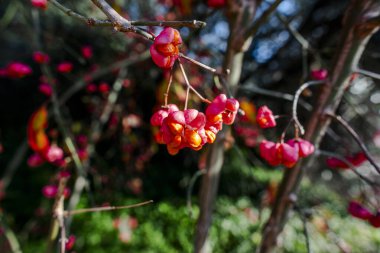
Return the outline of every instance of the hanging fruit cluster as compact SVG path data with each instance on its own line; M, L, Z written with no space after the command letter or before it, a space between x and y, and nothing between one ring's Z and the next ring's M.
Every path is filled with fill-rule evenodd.
M153 44L150 49L152 58L156 65L164 69L172 68L177 59L179 64L187 86L187 90L185 106L184 110L179 110L178 106L174 104L167 104L167 92L165 95L165 105L159 110L153 114L150 121L152 126L160 128L155 137L157 143L167 145L167 149L170 155L176 155L180 150L187 147L195 150L199 150L207 143L214 143L217 134L222 128L223 124L232 125L239 109L239 102L233 98L229 98L224 94L220 94L211 102L200 95L190 84L182 65L179 60L180 56L179 51L179 47L182 43L181 37L178 31L170 27L166 27L155 39ZM208 103L205 113L199 111L195 109L188 109L187 106L189 91L190 89L196 93L204 102ZM172 78L171 76L167 89L169 90Z

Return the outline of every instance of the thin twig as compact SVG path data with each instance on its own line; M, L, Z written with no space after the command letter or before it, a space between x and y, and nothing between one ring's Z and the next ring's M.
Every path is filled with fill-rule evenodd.
M342 125L352 136L361 148L368 160L373 166L378 173L380 174L380 168L376 163L366 146L357 133L341 116L331 113L327 112L326 115L334 119Z
M206 26L206 22L195 20L191 20L193 21L130 21L130 24L136 26L160 26L178 28L182 27L197 28L195 29L203 28Z
M188 86L187 85L186 94L185 101L184 110L187 110L188 106L188 102L189 96L190 87Z
M218 75L222 75L222 73L217 71L217 70L200 62L193 59L181 53L179 54L180 58L183 58L198 66L199 66L212 73Z
M4 234L9 244L12 253L22 253L22 251L20 245L16 236L12 229L8 226L5 220L4 215L1 211L0 214L0 225L4 232Z
M307 223L305 215L303 211L296 206L294 208L297 212L298 213L303 225L303 232L305 239L307 253L312 253L310 246L310 240L308 231L307 227Z
M195 183L198 178L206 173L206 170L199 170L197 171L196 171L190 180L187 190L187 207L189 214L189 215L192 219L193 215L192 206L192 202L191 197L193 189Z
M138 27L131 25L131 22L123 17L114 10L106 1L102 0L91 0L108 18L113 24L113 26L116 31L125 32L132 32L142 36L149 40L154 40L155 36L152 34Z
M363 175L357 170L353 164L344 157L338 154L328 151L320 150L316 150L315 153L316 156L321 155L325 156L332 157L341 161L348 165L353 172L355 174L361 179L370 185L375 186L380 186L380 184L376 182L375 182Z
M258 31L261 26L266 22L268 18L272 13L274 11L275 11L278 6L282 1L283 0L275 0L262 14L247 30L246 35L245 33L245 38L248 38L255 35Z
M380 80L380 74L376 73L370 71L357 68L353 70L354 72L370 77L375 79Z
M93 26L113 26L113 24L111 21L107 20L96 19L87 17L84 16L64 6L57 1L55 0L47 0L50 2L60 10L66 14L67 15L85 23L88 25Z
M122 206L117 206L99 207L89 208L81 209L70 211L64 211L62 215L66 217L78 214L86 213L91 212L98 212L107 211L124 209L128 209L145 205L155 202L153 200L149 200L144 202L130 205Z
M106 67L99 68L101 69L88 75L87 75L76 82L65 92L63 94L59 99L59 104L62 105L73 95L80 90L86 86L86 84L113 71L121 68L128 67L135 64L139 63L149 58L150 56L149 50L146 51L134 57L124 59L120 61L114 63Z
M185 80L185 82L188 88L192 90L202 101L207 103L211 103L212 102L202 96L193 86L192 87L189 81L185 71L181 62L180 61L179 59L178 61L179 65L183 76Z
M319 85L325 83L325 81L323 80L318 80L316 81L311 81L307 82L300 86L300 87L296 92L294 96L293 104L292 109L292 116L295 123L299 128L300 130L301 135L302 135L306 132L305 131L297 116L297 107L299 98L302 92L307 88L314 85Z
M239 91L240 90L247 92L258 93L256 94L264 95L270 97L282 99L288 101L293 102L294 98L294 95L282 92L275 91L262 88L255 85L251 85L250 87L244 87L246 86L239 87ZM314 108L310 104L300 99L298 103L308 111L310 111Z
M168 105L168 98L170 90L170 89L172 82L173 78L173 74L172 71L173 71L171 68L169 76L169 81L167 86L166 93L164 93L164 107L166 108Z
M20 144L18 148L10 161L6 167L4 171L4 173L0 181L3 183L3 190L5 190L9 185L17 169L24 160L24 156L25 157L28 150L28 146L27 141L24 141L24 142Z

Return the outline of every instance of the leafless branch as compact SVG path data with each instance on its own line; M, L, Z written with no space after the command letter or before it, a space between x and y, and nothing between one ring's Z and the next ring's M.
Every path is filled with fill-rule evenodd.
M64 211L63 214L66 217L78 214L86 213L91 212L98 212L114 210L127 209L128 209L145 205L152 203L153 203L153 200L149 200L144 202L130 205L122 206L117 206L99 207L89 208L81 209L70 211Z
M249 26L245 35L246 39L247 38L256 34L261 26L265 23L270 15L275 11L278 6L282 1L283 0L275 0L262 14L259 18L260 19L256 20L250 27Z
M292 109L292 116L294 121L299 128L301 134L303 135L305 131L297 116L297 107L299 98L302 92L307 88L314 85L319 85L325 83L325 81L318 80L316 81L310 81L305 83L299 87L294 96L293 104Z
M366 146L357 133L341 116L330 113L326 113L326 115L332 118L338 122L348 131L358 144L364 153L368 160L379 174L380 174L380 168L376 163Z
M344 157L338 154L328 151L320 150L316 150L315 154L318 156L319 155L321 155L335 158L343 162L348 165L353 172L355 174L361 179L370 185L375 186L380 186L380 184L374 181L373 181L362 174L357 170L353 164Z

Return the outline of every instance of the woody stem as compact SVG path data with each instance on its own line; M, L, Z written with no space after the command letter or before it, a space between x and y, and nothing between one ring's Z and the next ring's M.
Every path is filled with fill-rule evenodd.
M207 103L211 103L211 101L210 101L202 96L202 95L198 93L194 87L190 84L187 76L182 64L178 58L178 62L183 76L185 80L185 82L188 88L192 90L202 101Z
M220 75L221 73L219 72L215 69L200 62L185 55L181 53L179 55L180 57L185 59L198 66L214 74Z
M166 91L166 93L164 93L164 104L165 102L164 106L167 107L168 105L168 98L170 89L172 82L173 77L172 72L171 70L170 73L168 85Z
M190 90L188 85L186 92L185 104L184 109L185 110L187 110L188 104L189 92Z
M304 128L300 122L297 115L297 107L299 98L302 92L307 88L313 85L317 85L325 83L325 81L323 80L318 80L316 81L310 81L305 83L299 87L294 96L293 104L292 109L292 116L295 123L299 128L301 134L302 136L305 132Z

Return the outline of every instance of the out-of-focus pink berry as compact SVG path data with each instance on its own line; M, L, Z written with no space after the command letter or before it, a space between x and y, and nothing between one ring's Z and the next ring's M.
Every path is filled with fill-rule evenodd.
M45 155L46 160L49 162L53 163L59 160L62 160L64 155L63 150L59 147L55 145L51 145L47 151Z
M293 139L288 141L287 144L294 147L297 146L299 151L299 157L301 158L306 157L310 155L314 152L315 148L314 145L307 141L301 138L297 138L299 139Z
M220 8L224 7L226 3L225 4L225 0L208 0L207 3L208 6L212 8Z
M45 161L41 156L40 154L36 153L33 154L28 158L27 163L29 167L33 168L41 166Z
M31 3L34 7L39 8L43 10L46 10L47 8L47 0L31 0Z
M67 240L65 244L65 249L68 251L73 249L76 239L77 238L73 235L70 235Z
M86 89L87 92L89 93L93 93L97 91L97 86L93 83L89 83L91 84L87 84Z
M312 70L311 72L311 75L312 79L317 80L325 80L328 76L328 70L326 69L320 69L316 70Z
M26 76L32 74L32 69L27 65L23 63L19 62L12 62L8 64L6 68L6 75L10 78L18 79Z
M36 63L43 64L47 63L51 60L50 59L49 55L46 54L42 52L38 51L37 51L33 53L33 58Z
M99 86L98 88L99 92L104 93L108 93L110 90L111 89L108 83L104 82L102 82Z
M348 206L348 207L347 211L354 217L364 220L368 220L373 216L371 212L359 203L355 201L351 201Z
M42 191L43 195L47 198L55 198L56 194L57 194L58 188L56 185L47 185L43 187Z
M61 73L70 73L73 69L73 64L71 62L65 61L60 63L59 63L57 67L57 71Z
M82 56L86 59L88 59L92 58L93 55L93 51L92 46L86 45L88 46L83 46L81 49Z
M39 86L39 91L46 96L49 97L52 95L52 88L50 84L46 83L41 83Z

